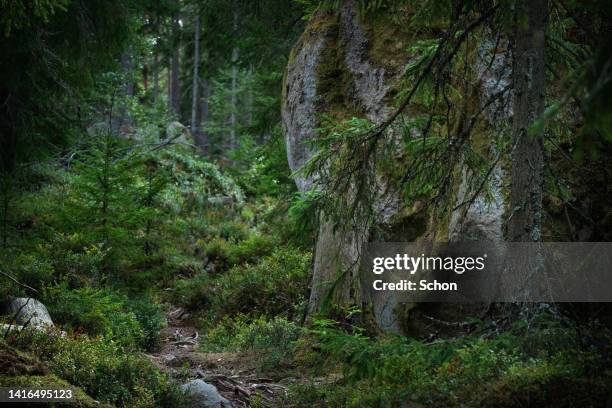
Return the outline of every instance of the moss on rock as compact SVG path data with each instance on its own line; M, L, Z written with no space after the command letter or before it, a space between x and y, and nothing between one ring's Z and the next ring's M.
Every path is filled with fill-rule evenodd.
M53 403L53 406L66 406L78 408L83 408L96 407L101 408L110 407L112 405L102 404L88 396L83 390L52 374L48 368L36 358L9 345L0 339L0 387L54 389L72 389L74 393L74 398L68 403ZM48 406L47 404L36 404L41 407Z
M10 346L3 341L0 341L0 375L18 376L23 375L45 375L49 373L49 370L39 361L37 359Z
M52 389L71 389L73 392L73 397L70 402L62 403L50 403L50 405L42 403L36 405L41 407L48 406L62 406L76 408L88 408L92 407L101 408L111 408L112 406L107 404L101 403L88 396L82 389L76 387L52 374L45 375L22 375L14 376L0 375L0 387L25 388Z

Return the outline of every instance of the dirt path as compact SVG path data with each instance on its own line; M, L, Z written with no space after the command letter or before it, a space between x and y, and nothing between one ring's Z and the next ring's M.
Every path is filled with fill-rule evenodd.
M240 353L207 353L199 351L199 334L190 319L190 315L180 308L173 308L167 314L167 327L161 331L162 344L159 351L148 355L151 360L163 371L168 373L171 377L182 383L199 378L215 386L221 395L233 403L235 408L250 407L251 398L257 399L270 407L275 406L274 401L283 398L287 391L287 384L277 383L270 379L259 376L252 367L248 356ZM291 378L286 380L291 383Z

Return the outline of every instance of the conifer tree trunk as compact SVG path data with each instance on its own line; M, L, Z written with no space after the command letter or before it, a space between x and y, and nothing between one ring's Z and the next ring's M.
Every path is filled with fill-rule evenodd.
M248 77L247 101L246 114L247 118L246 122L249 127L253 125L253 106L254 100L253 96L254 74L254 69L252 63L249 68Z
M191 131L197 144L199 131L198 114L198 109L199 73L200 47L199 43L200 25L200 18L196 11L194 34L194 59L193 72L192 95L191 120Z
M171 111L178 115L180 112L180 79L179 75L180 65L180 38L179 31L180 29L178 12L174 17L174 34L176 43L175 44L171 59L171 65L169 73L169 103Z
M180 106L180 93L179 64L179 51L178 46L173 52L171 60L170 79L169 83L170 91L170 108L174 113L179 114Z
M236 42L238 23L238 15L236 6L234 3L234 19L233 23L234 39L234 48L233 46L231 61L232 61L231 82L230 109L230 148L236 148L236 129L237 121L236 117L237 101L237 77L238 73L237 68L237 63L239 56L239 51Z
M508 223L508 240L524 242L541 241L542 203L542 194L544 178L544 162L543 133L542 129L535 130L533 125L544 112L546 83L545 72L545 31L548 12L547 7L547 0L522 0L517 4L513 72L514 99L512 170L512 184L510 198L510 206L511 212Z
M134 83L132 79L133 64L131 51L129 50L121 54L120 61L122 70L124 77L124 82L123 86L124 96L131 97L135 95L135 90ZM120 132L123 126L131 124L131 119L125 104L121 103L119 110L118 117L114 117L111 122L111 130L116 133Z
M159 67L158 44L156 43L154 47L153 56L152 69L153 83L153 87L152 96L153 104L157 104L159 95ZM159 16L156 16L155 31L156 35L159 36Z
M158 100L159 90L159 77L158 58L157 51L156 49L154 55L153 59L152 68L153 83L152 98L153 104L156 104Z
M200 115L200 126L201 128L195 143L200 147L202 154L206 154L208 151L208 145L209 139L207 130L205 128L208 122L209 118L209 108L210 86L208 78L204 77L202 81L202 95L200 107L201 110Z

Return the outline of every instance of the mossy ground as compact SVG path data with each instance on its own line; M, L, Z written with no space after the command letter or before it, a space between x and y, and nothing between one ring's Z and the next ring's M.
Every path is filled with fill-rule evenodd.
M96 401L85 393L81 388L75 386L51 373L50 369L33 356L17 349L0 340L0 387L23 388L58 389L72 389L74 393L74 398L68 403L63 404L59 403L53 403L52 406L61 406L81 408L89 408L93 407L108 408L112 406ZM49 404L37 404L37 406L46 406Z

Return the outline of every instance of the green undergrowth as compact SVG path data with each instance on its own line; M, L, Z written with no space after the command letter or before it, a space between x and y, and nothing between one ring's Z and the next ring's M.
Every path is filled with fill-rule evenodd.
M205 333L200 342L202 350L208 352L223 352L228 351L253 353L256 367L262 371L275 370L293 365L291 355L294 349L294 343L300 336L303 330L300 323L305 314L308 292L308 280L311 258L309 253L293 248L279 248L255 264L248 264L233 267L224 274L212 277L206 276L186 282L181 290L193 299L189 304L196 302L205 302L199 323Z
M161 329L167 324L161 305L148 296L134 297L129 297L119 292L108 289L83 288L70 290L64 284L54 287L49 287L44 291L42 299L57 324L59 323L63 329L73 333L84 333L93 337L100 336L129 349L141 349L151 351L155 350L159 345L160 339L159 334Z
M293 354L296 350L297 342L304 333L303 327L284 317L267 318L263 316L253 320L242 315L232 318L226 318L209 330L204 338L200 343L202 352L239 352L251 354L255 368L264 373L275 373L275 377L280 374L279 370L288 370L294 367Z
M455 338L425 342L401 336L367 337L358 330L350 334L341 329L332 321L318 321L301 343L300 359L303 365L312 367L314 376L336 371L339 379L322 384L303 384L292 387L289 407L392 407L404 404L419 406L472 407L550 407L605 406L612 384L612 373L609 359L596 343L584 344L579 327L542 314L529 324L519 321L506 331L477 333ZM603 330L601 340L609 344L610 332Z
M111 405L97 401L89 396L81 389L59 378L55 375L29 375L7 376L0 374L0 386L14 388L54 389L58 390L63 389L71 389L73 396L69 402L65 403L54 403L54 407L93 408L111 408ZM37 405L43 407L48 405L39 403Z
M59 387L75 386L80 388L79 395L88 400L84 393L98 401L116 406L145 407L173 407L180 406L183 396L179 389L144 356L127 350L111 340L100 338L90 338L85 335L73 337L63 337L55 334L27 331L9 339L12 345L26 353L23 361L32 363L38 361L45 363L39 373L26 370L22 373L12 373L8 376L0 375L0 384L24 387L37 386L48 388L55 384ZM94 406L84 404L80 406Z

